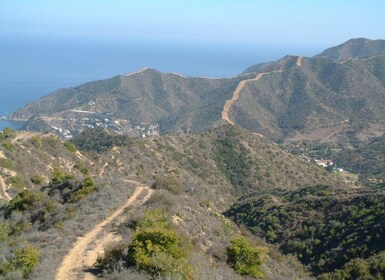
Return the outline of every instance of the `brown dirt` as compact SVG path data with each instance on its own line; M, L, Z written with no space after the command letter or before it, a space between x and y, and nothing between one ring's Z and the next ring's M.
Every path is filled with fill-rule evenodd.
M10 201L12 199L7 192L7 188L3 178L0 174L0 199L7 200L5 201Z
M107 226L113 223L119 224L123 221L124 217L118 217L123 213L126 208L136 202L141 203L145 202L152 195L152 190L147 186L138 186L135 190L133 194L123 206L116 210L82 237L78 239L63 260L57 271L55 279L59 280L78 279L88 279L86 280L96 279L93 274L85 270L92 268L99 254L103 254L103 248L108 244L112 242L119 241L121 237L115 234L110 230L106 230ZM138 196L143 193L147 193L144 198L138 201ZM126 180L128 182L140 185L138 182Z
M303 57L302 56L298 56L296 64L296 66L301 67L302 65L302 61Z

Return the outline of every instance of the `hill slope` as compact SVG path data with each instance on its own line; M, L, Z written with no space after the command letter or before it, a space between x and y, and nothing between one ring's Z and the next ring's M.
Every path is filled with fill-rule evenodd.
M50 130L54 127L69 130L71 134L75 134L87 127L107 127L126 133L138 134L153 124L158 132L164 133L169 131L186 130L192 130L197 131L209 128L215 127L220 120L220 113L222 109L224 100L230 96L239 82L248 76L226 79L192 78L170 73L166 74L152 69L145 69L125 76L119 76L105 80L87 83L74 88L62 89L24 107L12 114L11 118L22 119L31 119L24 127L31 130Z
M315 58L326 58L332 60L341 62L350 58L360 58L369 57L385 53L385 40L371 40L363 38L359 38L357 39L352 39L340 45L327 49L321 53L315 56Z
M9 202L3 201L0 211L2 218L0 226L10 227L0 249L6 260L12 261L12 242L22 237L29 242L24 248L37 248L41 253L40 263L33 272L32 279L45 279L53 274L76 239L76 235L83 235L105 219L127 200L136 187L132 180L153 186L155 192L144 205L128 209L121 218L128 220L120 225L111 223L103 232L118 232L126 243L134 233L127 227L137 215L142 215L146 209L164 209L178 231L192 242L196 256L192 261L208 273L232 274L232 279L244 279L227 266L225 249L231 238L240 231L220 214L232 204L238 196L258 192L268 193L278 190L298 189L306 185L333 182L337 189L350 188L318 167L283 151L267 140L239 128L227 125L209 132L193 134L175 134L162 137L153 137L142 141L115 134L101 129L88 131L76 138L74 143L78 145L81 152L54 136L34 133L30 138L23 132L7 132L0 145L1 156L10 164L7 168L11 171L17 172L28 188L24 189L11 186L6 190L13 199ZM308 278L293 261L282 257L272 246L271 254L263 269L268 279L284 279L288 276L303 279ZM44 179L33 186L29 182L31 175L38 175ZM13 269L0 270L2 276ZM10 219L19 213L23 214L16 220ZM259 239L259 245L270 246ZM136 275L134 270L126 273ZM7 184L12 180L11 175L7 180ZM53 170L46 165L58 168Z

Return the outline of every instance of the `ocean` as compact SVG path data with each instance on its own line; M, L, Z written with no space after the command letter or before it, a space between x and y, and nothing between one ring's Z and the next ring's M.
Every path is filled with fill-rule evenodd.
M176 72L187 76L228 77L236 75L253 64L276 60L287 54L311 56L321 51L323 48L258 44L212 43L148 42L65 42L45 42L41 40L0 38L3 42L0 46L0 116L6 116L30 102L61 88L68 87L73 87L89 81L104 79L133 72L144 67L154 68L163 72ZM9 126L16 129L20 127L20 123L0 120L0 129Z

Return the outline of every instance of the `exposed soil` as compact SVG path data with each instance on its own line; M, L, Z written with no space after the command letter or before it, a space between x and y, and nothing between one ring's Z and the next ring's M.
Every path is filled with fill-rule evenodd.
M103 254L103 250L107 244L118 241L122 238L107 227L112 224L119 224L125 219L121 215L127 207L135 203L143 203L152 195L152 190L147 186L140 186L140 183L133 181L126 181L137 184L138 186L132 195L125 204L113 212L104 220L98 224L91 230L82 237L79 238L64 258L57 271L55 279L59 280L78 279L88 279L86 280L96 279L92 272L92 268L98 256ZM137 198L142 194L146 195L140 199Z

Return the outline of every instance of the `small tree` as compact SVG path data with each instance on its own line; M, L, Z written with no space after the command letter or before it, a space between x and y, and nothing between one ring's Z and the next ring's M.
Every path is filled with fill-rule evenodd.
M257 247L251 244L251 242L243 236L239 235L230 241L231 245L227 249L228 264L238 273L242 275L248 275L257 278L263 278L264 276L261 270L260 271L260 266L266 261L268 252L267 248L263 247Z

